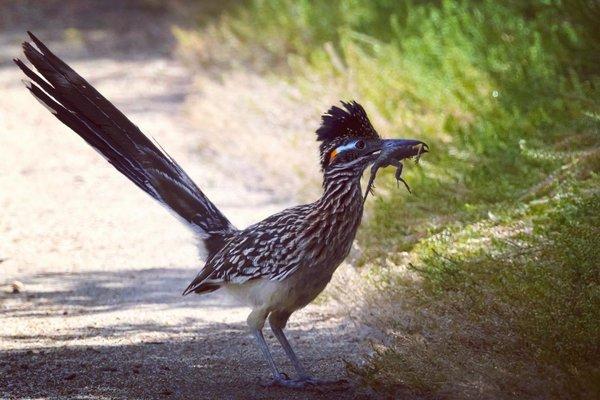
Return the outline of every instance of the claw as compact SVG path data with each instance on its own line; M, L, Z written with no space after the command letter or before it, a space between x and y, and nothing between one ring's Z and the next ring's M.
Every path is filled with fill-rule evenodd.
M291 380L287 374L283 373L279 373L279 375L275 377L271 380L266 383L262 383L261 386L266 388L267 387L271 387L276 386L294 388L299 388L305 386L298 380Z
M303 381L287 379L275 378L265 385L262 386L265 387L271 387L276 386L290 388L298 389L307 387L307 383Z
M405 186L409 193L412 194L412 192L409 186L406 181L403 178L399 177L401 178L397 178L397 184L399 188L399 182L402 182Z

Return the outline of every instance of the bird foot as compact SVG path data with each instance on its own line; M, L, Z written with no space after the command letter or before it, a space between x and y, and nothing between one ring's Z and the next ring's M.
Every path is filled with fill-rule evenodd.
M329 385L344 384L348 382L344 379L334 380L323 380L314 378L309 376L296 379L290 379L287 375L282 373L276 378L274 378L266 384L262 385L264 387L271 387L276 386L290 388L300 389L318 386Z
M325 385L329 385L346 384L348 381L345 379L329 380L325 380L319 379L309 376L305 377L303 377L298 379L298 381L300 381L304 382L309 385L318 386Z
M280 373L279 376L275 377L266 383L260 385L266 388L267 387L273 387L275 386L291 388L303 388L307 386L303 381L299 380L293 380L288 377L286 373Z

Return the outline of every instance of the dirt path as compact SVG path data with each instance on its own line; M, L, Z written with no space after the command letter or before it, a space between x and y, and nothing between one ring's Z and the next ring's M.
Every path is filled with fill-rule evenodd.
M187 71L170 54L169 20L160 9L137 7L139 2L124 2L122 6L100 6L111 2L74 2L66 3L44 2L45 11L22 2L4 4L1 11L0 70L0 397L5 398L330 398L355 398L353 386L343 391L294 391L261 388L258 384L269 372L244 327L247 309L232 304L220 295L181 297L180 292L200 269L192 237L187 229L124 178L30 97L19 81L21 76L9 60L20 52L18 47L26 29L34 30L126 113L142 130L155 137L238 226L246 225L286 206L273 200L271 192L252 190L251 185L232 178L195 152L202 127L191 123L182 110L192 90ZM356 327L321 306L311 306L294 316L289 327L291 339L310 369L323 378L344 376L344 360L354 360L358 348ZM273 346L278 363L291 372L279 346ZM10 283L18 279L24 285L20 293L11 293Z

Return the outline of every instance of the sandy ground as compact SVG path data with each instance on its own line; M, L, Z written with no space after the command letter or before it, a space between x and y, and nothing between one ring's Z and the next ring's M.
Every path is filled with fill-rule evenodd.
M264 389L258 384L268 378L267 367L244 327L248 310L231 303L220 294L182 297L181 292L201 267L190 232L116 171L36 102L21 85L19 72L10 59L18 54L26 29L33 30L142 128L158 140L237 226L244 226L289 205L267 190L258 190L240 174L230 174L197 150L203 127L184 112L186 99L194 93L187 70L171 55L170 19L163 10L128 1L117 7L109 2L6 2L1 6L0 62L0 397L13 399L38 398L199 398L263 399L272 398L357 398L355 383L318 390ZM310 306L292 317L288 334L307 366L319 377L332 379L345 376L345 360L358 360L360 329L325 306ZM290 366L269 332L268 336L278 363L291 373ZM19 293L12 293L12 281L24 283ZM213 103L208 112L217 113L220 105Z

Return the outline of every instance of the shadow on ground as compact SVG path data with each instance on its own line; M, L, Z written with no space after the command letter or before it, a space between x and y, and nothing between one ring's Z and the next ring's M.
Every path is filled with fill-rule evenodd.
M277 398L356 398L361 396L355 389L353 384L342 384L304 390L295 390L261 387L267 382L268 370L249 338L242 346L230 347L227 342L239 341L239 336L246 333L241 327L215 326L198 330L197 337L185 341L149 342L103 346L74 346L54 348L39 348L32 350L0 353L0 396L17 399L37 397L64 398L138 398L142 399L175 398L211 398L218 393L218 398L254 398L258 399ZM314 359L310 368L320 376L332 379L339 375L339 370L331 368L330 358L336 355L336 345L330 343L328 351L322 353L320 358ZM289 371L289 366L284 363L280 349L275 349L277 361ZM141 329L163 329L156 326ZM215 371L214 364L221 366ZM128 329L141 327L121 327Z
M142 309L148 306L165 310L177 307L236 307L225 296L204 296L200 301L197 295L182 296L181 294L195 275L194 269L155 267L157 268L98 271L44 273L21 277L27 288L26 292L18 295L6 293L0 294L0 299L18 299L29 304L21 311L17 309L0 309L0 315L9 315L17 317L37 317L62 315L65 310L75 309L75 312L83 314L101 313L132 308Z

